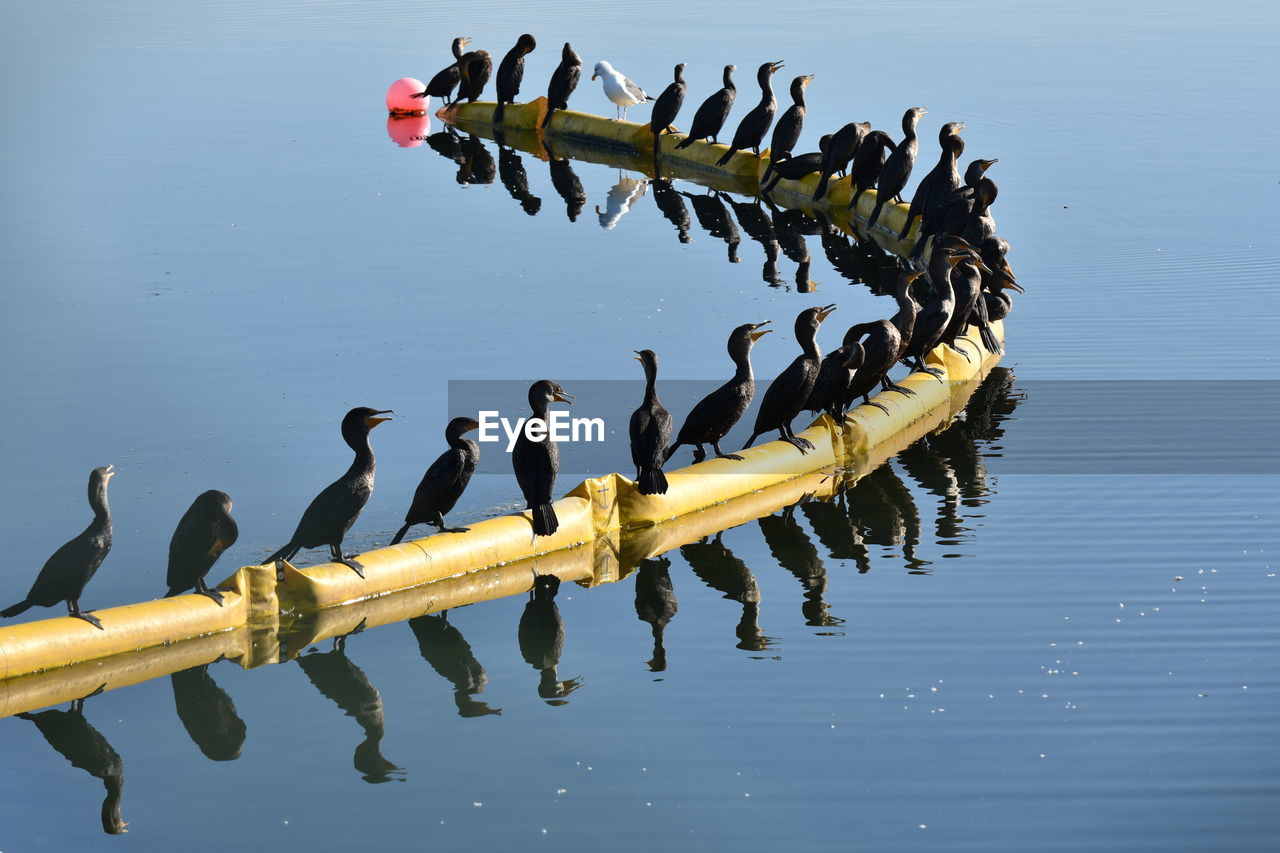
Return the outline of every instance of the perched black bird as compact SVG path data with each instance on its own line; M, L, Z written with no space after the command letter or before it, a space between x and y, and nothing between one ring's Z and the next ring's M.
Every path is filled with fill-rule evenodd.
M487 685L487 672L475 657L471 647L459 630L449 622L446 611L436 614L428 614L409 619L408 624L418 643L420 654L435 671L452 683L454 690L454 699L459 716L466 718L501 714L501 708L491 708L484 702L472 697L483 692Z
M518 625L518 643L523 659L541 674L537 693L550 704L558 706L566 704L564 698L576 690L582 682L578 678L560 681L556 671L564 644L564 623L555 600L561 580L554 575L535 574L529 600L526 604Z
M850 210L856 210L856 204L862 193L874 186L886 161L886 151L895 150L896 145L884 131L872 130L861 142L849 167L851 182L851 198L849 206Z
M837 308L833 304L806 309L797 316L794 327L796 338L803 352L787 366L767 388L762 398L752 434L743 447L748 449L759 435L774 429L779 431L781 439L793 445L803 454L813 449L812 443L794 434L791 423L807 404L819 372L821 354L815 337L823 321Z
M825 196L830 179L838 173L843 175L856 153L866 135L871 132L870 122L852 123L846 124L833 134L825 150L821 168L821 176L813 196L813 201L819 201Z
M885 203L899 197L911 174L918 151L917 125L920 117L928 112L924 108L913 107L904 114L902 124L904 135L903 139L888 157L880 171L876 192L876 204L868 220L868 229L876 223Z
M848 345L865 337L861 342L864 352L863 362L856 370L846 391L844 405L846 411L859 396L866 403L887 412L886 407L869 399L870 393L881 381L896 362L900 341L898 330L890 321L882 319L852 326L846 333L843 344ZM894 389L909 393L915 393L902 389Z
M123 784L123 763L119 755L101 733L88 722L83 713L84 697L72 702L69 711L47 710L36 713L19 713L17 717L33 722L49 744L75 767L82 769L103 782L106 793L101 809L101 820L104 832L108 834L121 834L127 832L127 824L121 816L121 800Z
M809 174L821 171L825 150L831 139L832 134L826 134L819 139L819 151L806 153L789 157L781 162L769 164L772 174L767 184L763 184L762 193L768 193L774 189L781 179L800 180Z
M932 374L941 380L943 373L940 369L924 366L923 359L937 344L948 326L955 309L955 297L950 281L952 268L960 261L950 251L938 248L931 256L927 274L932 285L933 296L922 305L915 322L909 343L902 356L902 360L915 359L914 369Z
M681 445L690 444L695 445L694 462L702 462L707 456L703 444L711 444L717 457L740 460L741 456L723 453L718 444L745 412L754 397L755 386L750 361L750 351L755 341L772 330L760 328L771 321L760 323L748 323L735 328L729 337L727 345L728 352L736 367L733 378L699 401L689 413L675 441L665 453L668 460Z
M670 562L666 557L659 556L641 561L636 572L635 589L635 607L638 618L651 626L654 645L652 657L648 664L651 672L660 672L666 670L666 653L663 641L664 629L678 611L678 605L669 572Z
M961 239L951 234L940 239L939 244L942 248L953 251L954 267L950 276L951 285L955 293L955 310L940 340L968 358L968 352L957 345L957 340L972 322L978 324L983 342L990 351L1003 352L1000 343L987 323L985 314L974 314L982 303L981 282L982 274L991 272L981 260L976 250Z
M842 421L845 411L845 399L850 382L855 372L864 359L864 351L860 342L854 341L830 352L823 358L812 390L805 408L810 411L828 413L838 422Z
M718 142L718 135L724 124L735 100L737 91L731 77L737 66L730 64L723 68L723 87L715 92L702 103L695 113L686 137L675 146L677 150L688 147L695 141L710 137L713 142Z
M905 240L916 217L926 217L940 201L962 184L957 163L964 150L964 142L959 133L965 126L963 122L953 122L943 125L939 132L941 151L938 163L919 183L910 203L907 219L898 238Z
M479 460L479 448L475 442L463 436L479 427L479 422L469 416L451 419L445 430L445 439L449 448L430 465L417 487L403 525L391 540L391 546L400 543L408 531L415 524L433 524L443 533L461 533L469 531L467 527L446 527L444 517L456 504L470 481Z
M225 492L210 490L199 495L181 518L171 539L166 582L169 588L166 597L172 597L193 588L199 594L207 596L221 606L223 598L220 592L207 586L205 577L224 551L238 540L238 528L230 513L233 501Z
M368 501L373 491L376 463L369 439L370 430L390 418L377 417L392 411L358 407L351 410L344 416L341 427L342 438L355 453L352 464L344 475L321 491L307 508L289 542L265 560L264 564L292 560L302 548L330 547L333 561L347 566L363 578L363 570L358 562L343 555L341 547L343 539ZM282 576L283 568L278 566L278 571Z
M772 75L783 66L782 61L764 63L758 68L757 79L762 91L760 102L749 111L739 124L729 148L721 158L717 161L717 165L725 165L739 149L751 148L758 156L761 143L772 122L778 104L772 88Z
M20 602L0 612L0 617L13 617L34 606L51 607L62 601L67 602L69 615L86 621L100 629L105 630L98 619L89 612L82 612L79 607L79 598L112 546L112 522L107 496L109 479L114 476L113 465L92 470L88 485L88 501L94 512L94 518L86 529L61 547L46 561L26 597Z
M645 371L646 385L643 401L630 418L629 429L632 459L637 469L637 483L641 494L666 494L668 483L662 468L666 458L666 448L672 433L672 418L659 400L656 391L657 357L653 351L647 349L635 352Z
M926 270L903 270L899 274L895 297L899 309L889 321L898 329L900 337L899 347L895 362L903 360L906 356L913 336L917 318L921 307L912 295L911 288L914 281L925 274ZM887 383L884 387L888 390L890 386Z
M542 429L538 440L530 440L525 429L520 431L511 454L514 473L530 511L534 535L553 535L559 527L552 501L552 494L558 470L559 456L557 444L551 437L548 419L548 408L551 402L564 402L572 404L573 398L558 384L549 380L539 380L530 387L528 395L532 418L540 421L547 427Z
M801 134L807 111L805 100L805 90L816 75L805 75L794 78L789 88L793 103L782 115L774 127L769 148L770 162L761 178L762 185L768 182L777 163L785 161L791 157L791 153Z
M450 97L461 78L461 73L459 63L464 54L463 49L470 43L470 39L460 37L453 40L451 48L455 61L432 77L423 92L414 94L411 98L424 99L430 96L442 98L446 105L450 104Z
M216 683L208 673L209 664L205 664L170 675L174 696L176 713L191 739L206 757L215 761L228 761L237 759L241 754L247 731L245 723L238 715L231 699Z
M459 58L457 63L460 73L457 95L454 104L460 103L465 99L469 102L474 102L481 96L485 87L493 72L492 56L485 50L470 51Z
M952 235L960 236L965 229L979 202L978 189L988 168L999 160L976 159L970 163L965 172L964 185L950 192L927 213L920 229L919 236L909 256L913 260L921 257L926 244L930 237L934 238ZM995 197L994 185L984 190L984 198L993 201ZM986 213L984 208L978 214Z
M654 155L656 160L660 151L660 137L663 132L669 130L683 104L687 88L683 75L685 67L685 63L678 63L674 69L674 79L657 98L651 112L650 130L654 138Z
M574 51L570 43L565 42L562 52L562 59L554 71L549 83L547 99L548 110L540 126L545 128L555 111L567 109L568 100L578 85L583 65L582 57Z
M536 42L533 36L527 33L521 35L512 49L508 51L499 65L496 76L497 104L494 116L494 123L501 123L506 104L513 103L519 92L523 78L525 57L536 48Z

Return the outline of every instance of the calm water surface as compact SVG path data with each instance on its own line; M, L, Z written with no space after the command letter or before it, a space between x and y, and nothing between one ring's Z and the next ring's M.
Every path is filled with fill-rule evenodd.
M770 318L784 330L756 347L756 372L772 377L794 356L790 319L810 304L840 303L821 343L830 349L848 324L892 314L892 301L846 279L809 226L764 212L777 246L759 240L761 210L740 195L721 200L739 233L737 248L703 228L707 190L676 179L692 221L685 243L657 203L672 199L637 172L573 161L588 200L571 222L547 162L476 140L499 180L460 186L458 165L426 145L402 150L388 138L381 94L399 76L430 77L458 34L500 55L526 29L542 41L527 63L526 90L538 94L565 40L659 92L676 62L687 61L691 109L736 62L745 113L754 65L783 58L780 80L814 72L803 151L847 119L893 130L906 106L926 105L921 160L931 162L939 124L965 119L966 156L999 157L997 217L1024 286L1008 328L1009 355L964 422L910 450L836 502L813 501L666 554L678 611L665 630L660 671L649 626L635 618L635 580L559 592L566 637L551 702L517 643L523 596L371 630L280 665L165 678L88 699L83 717L119 755L129 836L113 841L100 832L104 785L57 753L29 719L0 719L0 850L265 846L277 848L610 849L819 849L1273 850L1280 834L1277 733L1280 687L1275 476L1180 473L1086 473L1014 464L1038 452L1018 436L1062 379L1190 378L1185 407L1214 407L1214 380L1276 380L1277 267L1274 81L1280 18L1272 3L1096 3L650 4L636 8L512 3L479 7L386 3L57 3L8 8L0 35L5 117L0 391L8 403L0 438L6 472L0 498L10 569L0 581L2 604L21 598L44 559L84 523L88 469L112 462L116 545L83 602L101 608L159 595L172 526L197 492L219 487L234 497L242 535L218 571L258 561L286 540L307 500L349 463L336 422L354 404L397 410L377 434L379 489L348 541L355 550L387 542L424 467L440 450L448 379L637 378L631 349L658 350L664 379L726 376L723 336L733 325ZM500 514L520 505L512 477L478 476L455 513L458 522ZM203 728L178 715L221 694L235 713ZM572 106L608 115L599 87L584 79ZM645 191L610 223L610 190ZM508 192L522 168L528 193Z

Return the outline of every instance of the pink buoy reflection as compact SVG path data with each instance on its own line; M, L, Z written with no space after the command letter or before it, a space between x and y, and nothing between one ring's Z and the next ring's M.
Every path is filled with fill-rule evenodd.
M391 139L400 147L404 148L420 146L430 132L431 120L428 115L393 115L388 116L387 125L387 132Z
M426 113L429 107L430 97L418 99L411 96L425 91L426 85L415 78L405 77L394 82L389 88L386 95L386 102L389 113L393 115L414 115Z

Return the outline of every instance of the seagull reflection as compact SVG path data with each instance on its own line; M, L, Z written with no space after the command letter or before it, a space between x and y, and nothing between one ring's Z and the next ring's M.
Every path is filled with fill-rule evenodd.
M765 252L765 259L762 271L762 279L773 287L783 285L783 280L778 271L777 264L781 251L771 220L765 213L758 199L750 201L738 202L731 197L727 197L741 228L753 239L761 244Z
M633 178L619 171L619 182L608 191L606 198L606 206L603 211L598 204L595 208L601 227L607 231L615 227L619 219L629 211L634 203L645 194L649 182L647 178Z
M739 231L723 202L720 193L696 194L681 192L684 197L688 198L693 206L694 213L700 226L712 236L724 240L728 246L728 259L730 263L740 263L737 253L741 240Z
M827 571L816 549L804 532L794 515L796 507L792 505L784 508L781 514L761 517L758 522L762 534L773 556L783 568L792 573L801 583L804 588L804 602L801 609L808 626L817 627L831 627L843 624L844 620L829 614L829 605L822 599L827 587Z
M694 573L708 586L723 593L725 598L740 602L743 606L742 617L736 629L738 640L737 648L752 651L763 651L773 644L774 638L765 636L758 624L760 591L757 581L746 565L723 544L721 531L712 538L705 538L698 542L680 546L680 552Z
M568 158L558 158L544 140L544 147L548 156L551 182L553 187L566 204L566 215L571 222L575 222L586 204L587 196L581 182L574 171Z
M208 673L209 663L170 675L177 714L189 736L206 757L215 761L229 761L240 757L246 734L246 724L238 717L234 704L228 694L219 687Z
M85 697L72 702L69 711L47 710L36 713L19 713L17 717L33 722L48 743L74 766L101 780L106 790L106 796L101 807L101 822L106 834L119 834L127 832L127 825L121 815L121 799L123 783L123 762L102 734L87 721L83 712Z
M676 227L679 243L691 243L692 239L689 233L691 225L691 219L681 194L675 190L669 180L659 178L652 180L653 198L662 215Z
M380 743L384 735L383 705L379 692L371 684L363 672L348 659L345 650L347 635L334 638L333 650L323 653L315 651L298 657L297 661L313 685L324 695L335 703L347 716L354 717L365 733L365 739L354 749L354 768L361 773L364 780L371 783L383 783L403 774L403 769L391 763L380 753Z
M528 176L521 157L515 149L499 144L498 175L501 182L513 199L517 201L526 214L533 216L540 210L542 203L540 198L532 194L529 187Z
M666 670L666 653L663 642L663 635L665 627L678 611L678 605L669 572L670 561L663 556L644 560L639 564L636 576L635 607L638 619L651 625L654 644L652 659L648 663L651 672L661 672Z
M564 643L564 625L555 600L561 580L554 575L535 575L530 597L525 607L518 625L518 642L523 659L541 674L537 693L550 705L557 706L568 704L565 698L581 686L580 677L559 682L556 671Z
M459 716L465 718L501 714L501 709L490 708L487 704L472 697L483 692L487 684L487 675L483 667L475 658L471 648L459 630L447 620L447 611L437 614L420 616L407 621L418 643L420 654L435 671L453 684L455 702Z

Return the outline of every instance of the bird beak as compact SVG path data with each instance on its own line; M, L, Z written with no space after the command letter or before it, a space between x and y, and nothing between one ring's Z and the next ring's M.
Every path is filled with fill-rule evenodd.
M803 79L802 86L806 87L815 79L816 75L808 75Z
M753 342L758 340L765 335L773 331L772 329L759 329L750 333L750 337Z
M1004 285L1004 287L1011 289L1019 293L1025 293L1025 291L1017 282L1012 280L1008 280Z
M380 423L391 420L391 418L380 418L371 416L366 418L366 425L371 429L375 428ZM394 414L393 410L382 410L374 412L374 415L387 414Z
M473 419L470 419L466 428L464 432L472 431L478 429L480 426L479 422Z
M922 116L928 114L928 109L926 108L921 107L920 109L919 107L918 115Z
M984 169L989 169L991 165L993 165L1000 161L997 159L993 159L989 160L982 161L986 164Z
M117 473L114 469L114 465L108 465L104 480L108 481L112 477Z
M834 304L822 307L818 315L819 321L823 321L828 316L836 310L837 306Z
M908 277L908 281L913 281L921 276L926 274L927 270L916 270L909 273Z
M556 401L572 404L574 398L562 389L561 390L553 393L553 399Z
M598 75L599 74L593 73L590 79L593 81L597 79Z
M783 61L778 61L771 64L770 73L775 73L784 66Z
M974 258L974 262L979 271L988 275L993 274L991 269L979 258Z

